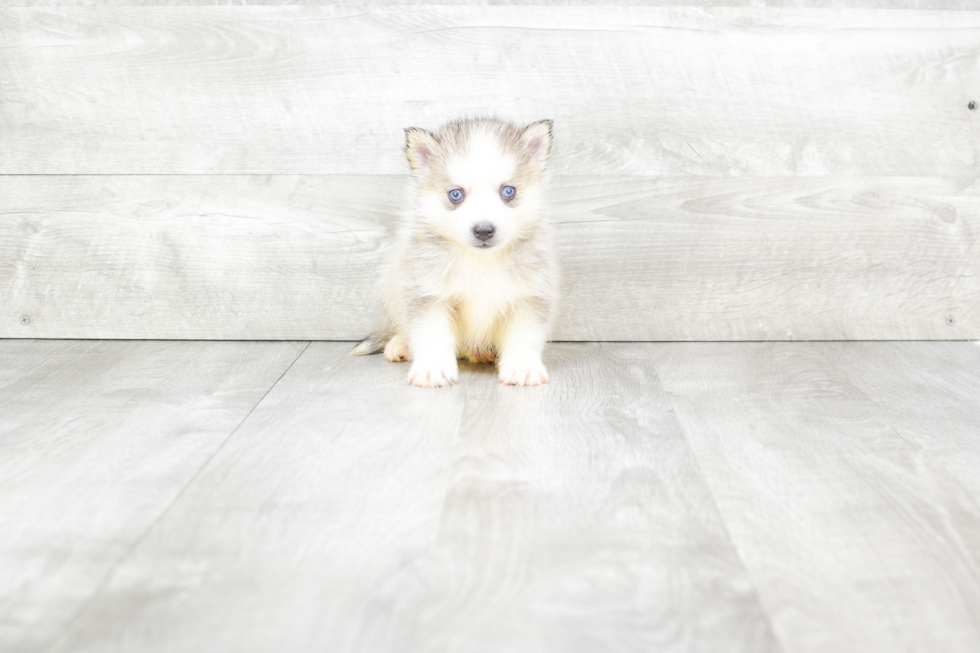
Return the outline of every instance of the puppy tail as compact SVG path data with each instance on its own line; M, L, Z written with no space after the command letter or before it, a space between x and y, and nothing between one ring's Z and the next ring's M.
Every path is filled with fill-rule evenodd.
M348 355L372 355L382 352L390 339L387 333L372 333L352 349Z

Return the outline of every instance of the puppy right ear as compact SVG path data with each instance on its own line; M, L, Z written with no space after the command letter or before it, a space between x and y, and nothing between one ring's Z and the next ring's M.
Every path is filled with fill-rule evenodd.
M414 175L418 176L430 165L438 147L438 142L433 134L420 128L406 128L406 154Z
M532 160L536 162L541 169L545 168L552 144L552 128L553 124L551 120L543 120L527 125L521 136L521 143L530 156Z

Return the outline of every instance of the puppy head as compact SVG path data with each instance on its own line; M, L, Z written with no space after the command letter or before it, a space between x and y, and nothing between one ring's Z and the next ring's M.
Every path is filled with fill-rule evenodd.
M421 216L435 232L477 253L498 251L523 233L538 220L543 197L543 176L552 142L552 123L547 119L522 128L491 118L478 118L451 122L434 133L415 128L406 129L406 153L414 175L418 182Z

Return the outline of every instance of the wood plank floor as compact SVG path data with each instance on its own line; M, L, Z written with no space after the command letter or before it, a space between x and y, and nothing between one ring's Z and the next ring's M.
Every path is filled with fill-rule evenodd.
M0 340L0 651L50 651L583 651L980 651L980 347L971 342L555 343L546 352L553 383L529 389L501 387L487 366L466 365L457 387L427 392L404 384L405 366L345 355L350 343Z

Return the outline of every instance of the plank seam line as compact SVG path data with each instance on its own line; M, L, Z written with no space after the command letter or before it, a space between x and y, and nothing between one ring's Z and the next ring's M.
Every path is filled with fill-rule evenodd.
M230 432L174 497L170 502L144 530L106 574L90 596L61 630L42 650L49 651L68 635L74 626L106 588L114 575L125 563L171 510L206 468L274 388L311 345L313 341L307 341L306 345L253 406L244 417Z
M675 422L679 425L697 471L707 491L727 541L734 556L745 573L746 577L751 585L753 597L773 644L780 653L785 653L786 649L775 630L769 611L763 603L756 580L748 566L743 559L731 535L730 529L720 508L714 491L705 475L695 449L691 443L686 429L674 407L671 392L664 388L664 393L667 397L674 415ZM658 371L657 375L662 388L663 384Z

